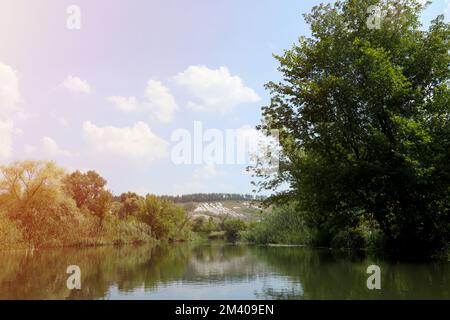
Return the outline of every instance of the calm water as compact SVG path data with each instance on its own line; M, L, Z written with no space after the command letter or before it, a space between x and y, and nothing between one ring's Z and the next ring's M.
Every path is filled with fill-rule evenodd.
M0 299L394 299L450 299L450 263L445 261L419 264L395 263L326 250L290 247L237 246L214 242L201 244L177 244L154 246L134 246L47 250L27 254L23 252L0 253ZM371 264L380 265L382 272L382 289L370 291L366 286L366 267ZM68 265L79 265L82 272L82 290L68 290L66 286L66 269Z

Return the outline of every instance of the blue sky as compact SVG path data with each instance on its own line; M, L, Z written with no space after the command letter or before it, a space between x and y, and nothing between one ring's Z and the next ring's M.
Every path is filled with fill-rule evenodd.
M48 0L37 1L19 0L3 0L0 4L0 163L6 164L14 160L29 158L53 160L68 170L96 170L108 180L108 187L115 193L131 190L141 193L174 194L200 192L228 192L245 193L251 191L250 176L243 174L244 165L176 165L171 161L172 133L181 127L192 131L195 121L201 121L205 129L212 128L224 131L258 124L260 120L260 107L269 101L263 86L266 82L279 79L276 62L272 55L290 47L300 35L308 35L309 31L301 16L321 1L265 0L176 1ZM81 29L67 29L68 5L76 5L80 10ZM424 14L424 22L448 10L449 0L437 0Z

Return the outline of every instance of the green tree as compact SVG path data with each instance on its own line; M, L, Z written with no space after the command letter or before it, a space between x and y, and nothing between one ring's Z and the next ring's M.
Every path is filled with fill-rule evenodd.
M192 231L197 232L210 233L210 232L219 230L220 228L212 216L207 219L203 216L198 216L193 220L192 227Z
M185 214L183 207L173 204L170 200L162 199L154 195L149 195L139 200L139 219L151 227L152 233L156 239L176 240L180 238L181 232L186 225L188 220Z
M254 168L256 176L264 179L257 183L261 189L272 189L286 183L291 187L269 199L273 202L283 203L294 199L298 204L298 211L316 234L316 238L321 244L329 245L342 230L357 230L361 224L371 225L383 233L387 250L394 254L424 256L444 247L450 240L450 169L449 144L450 130L449 44L450 28L441 15L433 20L427 30L422 29L418 18L424 6L415 0L382 1L378 0L348 0L331 4L316 6L305 18L311 29L311 37L301 37L298 43L277 57L284 80L277 83L271 82L266 85L271 94L271 103L263 108L262 130L278 129L283 153L280 162L280 173L275 177L266 175L259 167ZM368 28L368 7L376 4L382 12L381 28Z
M225 233L226 238L230 241L234 241L238 240L239 236L242 231L246 230L247 226L245 222L243 220L237 219L225 219L223 225Z
M203 232L203 227L205 223L205 219L206 220L204 216L199 216L194 219L192 223L192 231L197 232Z

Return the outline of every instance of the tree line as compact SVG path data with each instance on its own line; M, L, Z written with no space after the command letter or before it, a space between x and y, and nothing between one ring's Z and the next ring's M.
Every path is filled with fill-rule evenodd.
M178 195L174 196L164 195L161 198L170 200L176 203L195 202L209 202L230 200L239 201L245 201L262 200L266 197L263 196L247 194L241 194L219 193L198 193L194 194Z
M79 171L68 173L53 162L27 160L13 163L7 166L0 166L0 249L27 247L78 246L117 243L145 242L157 240L182 240L190 237L190 229L187 216L182 206L176 205L169 200L152 195L140 196L131 192L124 193L118 197L114 197L110 191L106 189L107 181L93 170L83 173Z

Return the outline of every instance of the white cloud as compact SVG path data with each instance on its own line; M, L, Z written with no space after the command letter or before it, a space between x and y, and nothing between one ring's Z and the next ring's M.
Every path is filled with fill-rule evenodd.
M71 152L63 149L58 146L54 139L44 135L40 142L39 147L27 144L24 147L25 154L28 156L36 156L36 153L38 153L47 159L52 159L59 156L67 157L71 157L75 155Z
M158 120L164 123L170 122L173 118L175 112L178 108L174 98L167 87L164 86L161 82L153 80L149 80L145 92L146 102L144 107L146 108L156 116Z
M112 127L114 126L99 127L89 121L83 122L83 130L84 138L93 149L95 151L101 154L107 154L134 159L152 161L167 155L168 143L153 133L147 124L143 122L138 122L132 127Z
M188 92L197 101L189 101L187 107L196 111L209 111L214 112L218 111L223 113L232 111L238 105L244 103L252 103L260 101L260 98L254 90L245 86L243 82L239 76L232 76L227 67L221 67L218 69L210 69L205 66L190 66L185 70L174 77L175 82L180 86L186 88Z
M13 152L12 147L12 139L14 131L14 125L12 120L10 120L2 121L0 118L0 157L4 158L8 158L11 157Z
M61 86L67 90L72 93L80 93L89 94L91 90L90 87L89 83L85 80L83 80L78 77L76 77L69 75L64 80L61 85Z
M13 154L13 150L12 146L13 140L13 135L15 131L14 124L12 117L18 110L17 106L21 99L19 88L19 80L16 71L9 66L1 62L0 63L0 157L5 158L10 158Z
M107 102L108 101L113 104L120 110L126 112L130 112L135 111L139 108L138 103L136 98L132 96L128 97L120 96L111 96L107 98Z
M126 112L148 112L161 122L164 123L168 123L172 121L175 113L178 109L178 107L174 98L169 89L160 82L153 80L149 80L146 87L144 95L145 97L144 101L140 102L133 96L128 97L122 96L111 96L106 99L115 105L120 110Z
M17 75L15 71L9 66L1 62L0 63L0 115L9 115L17 110L17 105L21 99L19 88L19 80Z
M52 157L61 156L65 156L69 157L72 156L72 153L66 150L60 148L57 144L52 138L46 136L44 137L43 137L41 141L43 154L47 157L54 158Z

